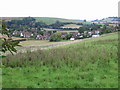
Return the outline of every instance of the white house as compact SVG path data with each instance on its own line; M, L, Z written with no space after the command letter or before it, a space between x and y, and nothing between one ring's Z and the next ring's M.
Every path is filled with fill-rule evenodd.
M81 36L78 37L83 38L82 34Z
M30 35L33 36L33 34Z
M95 35L96 33L97 35L101 32L99 31L95 31Z
M93 39L95 37L99 37L101 35L92 35Z
M79 35L80 35L80 33L76 34Z
M22 38L24 36L22 32L20 35Z
M70 38L71 41L72 39L72 41L76 39L74 38Z
M92 35L92 32L88 32L89 35Z

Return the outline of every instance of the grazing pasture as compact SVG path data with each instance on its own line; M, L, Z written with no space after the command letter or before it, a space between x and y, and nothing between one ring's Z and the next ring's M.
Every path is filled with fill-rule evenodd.
M104 36L77 43L60 47L59 47L31 52L23 53L19 53L13 56L12 55L8 55L8 56L2 59L2 76L3 88L117 88L118 86L118 55L117 57L118 49L118 34L116 33L111 33L113 34L108 34Z

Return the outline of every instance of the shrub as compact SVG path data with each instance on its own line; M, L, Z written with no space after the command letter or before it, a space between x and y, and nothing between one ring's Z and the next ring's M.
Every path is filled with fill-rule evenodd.
M74 34L67 34L65 37L66 40L69 40L72 36Z
M61 35L61 33L56 33L51 36L49 41L51 41L49 42L56 41L54 42L62 40Z

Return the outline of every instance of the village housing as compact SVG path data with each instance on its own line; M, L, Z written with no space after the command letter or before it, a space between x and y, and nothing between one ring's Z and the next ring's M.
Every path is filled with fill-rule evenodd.
M16 36L26 38L33 38L37 40L49 40L50 38L54 33L52 30L51 33L47 31L44 31L43 35L41 34L36 33L38 32L31 33L33 32L28 32L27 30L25 31L19 31L15 30L12 34L14 36ZM71 35L72 33L72 36L70 40L74 40L78 38L82 38L83 36L83 34L87 34L90 36L95 37L99 36L100 30L94 30L92 31L87 32L86 30L84 33L82 33L82 34L78 32L70 32ZM61 38L64 38L65 36L69 34L69 33L65 32L61 32Z

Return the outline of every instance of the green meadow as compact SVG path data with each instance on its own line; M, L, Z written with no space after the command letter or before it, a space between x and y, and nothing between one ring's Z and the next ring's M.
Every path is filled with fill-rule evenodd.
M60 18L46 17L34 17L36 20L36 22L43 22L47 24L52 24L56 22L56 21L65 22L70 22L77 23L81 23L81 21L77 20L68 19ZM23 20L24 17L19 17L17 18L6 19L4 19L9 21L14 20Z
M94 38L89 40L69 45L53 48L44 50L40 50L32 52L23 53L19 53L15 55L7 55L9 56L3 58L2 61L2 84L3 88L118 88L118 55L117 57L118 49L118 33L111 33L98 38Z
M78 30L66 30L62 31L57 31L60 32L68 32L66 33L74 32L78 32Z

